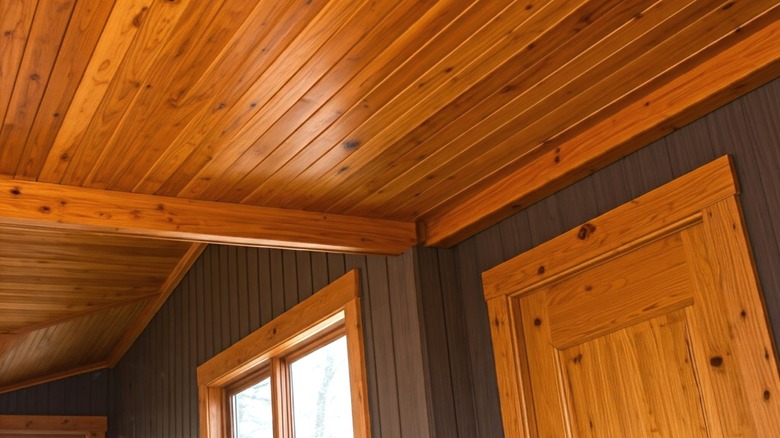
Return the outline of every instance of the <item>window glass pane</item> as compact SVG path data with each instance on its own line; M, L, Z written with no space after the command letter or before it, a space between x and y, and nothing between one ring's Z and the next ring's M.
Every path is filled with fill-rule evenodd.
M293 414L295 436L301 438L341 438L353 436L350 392L346 338L342 337L308 354L292 363L290 369L291 374Z
M265 378L254 386L250 387L232 397L233 410L233 438L273 438L271 390L270 378Z

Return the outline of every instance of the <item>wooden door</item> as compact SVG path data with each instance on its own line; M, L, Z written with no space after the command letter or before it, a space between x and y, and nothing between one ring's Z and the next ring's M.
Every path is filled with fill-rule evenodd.
M506 436L595 437L780 437L780 383L774 351L736 197L737 191L729 159L725 157L509 261L483 274L490 317Z

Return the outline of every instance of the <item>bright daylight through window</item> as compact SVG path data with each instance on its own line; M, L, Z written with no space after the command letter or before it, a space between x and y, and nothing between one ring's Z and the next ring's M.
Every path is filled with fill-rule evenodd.
M230 347L198 368L201 427L201 436L207 438L272 438L276 437L293 438L366 438L370 436L366 395L365 370L357 271L352 271Z

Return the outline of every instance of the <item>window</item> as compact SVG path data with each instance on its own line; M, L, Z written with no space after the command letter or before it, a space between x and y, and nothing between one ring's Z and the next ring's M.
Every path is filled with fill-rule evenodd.
M207 438L319 437L370 437L366 393L365 372L357 270L347 274L205 363L198 368L199 402L201 436Z

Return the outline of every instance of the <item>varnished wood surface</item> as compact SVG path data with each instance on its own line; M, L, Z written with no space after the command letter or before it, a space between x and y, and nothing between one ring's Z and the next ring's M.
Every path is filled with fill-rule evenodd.
M144 309L172 290L175 285L171 277L186 271L193 260L184 257L193 245L184 242L160 241L111 235L84 234L77 231L35 226L3 224L0 229L0 331L4 335L0 345L0 392L106 366L123 353L143 329L150 316L140 325ZM185 267L181 265L183 258L187 263Z
M208 243L218 243L329 251L388 254L399 254L418 242L415 223L316 213L305 211L262 207L108 191L18 180L0 180L0 224L5 220L33 224L42 223L50 227L60 227L94 232Z
M458 229L478 229L501 217L494 213L516 202L503 195L481 196L487 189L520 171L537 178L540 171L525 167L558 148L565 167L569 165L568 142L583 136L611 153L595 152L601 166L669 130L659 127L688 120L778 75L773 42L755 36L776 25L780 9L774 0L658 2L648 0L444 1L219 0L214 2L134 0L14 0L3 3L0 93L0 175L7 178L125 192L413 222L430 222L433 244L452 243L465 237ZM593 169L594 162L574 159L556 189ZM469 214L455 211L462 202L483 199ZM686 100L673 98L681 83L695 90ZM614 138L599 128L603 123L622 125ZM652 120L631 108L650 101ZM633 128L647 135L624 139ZM734 49L744 41L752 50ZM474 211L485 210L489 221Z

